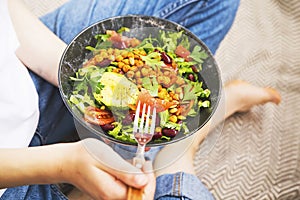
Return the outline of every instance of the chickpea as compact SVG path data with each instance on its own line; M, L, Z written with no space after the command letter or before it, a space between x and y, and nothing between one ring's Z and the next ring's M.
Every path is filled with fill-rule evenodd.
M100 56L104 58L107 58L108 56L107 52L105 51L104 51L100 53Z
M158 76L157 79L158 83L163 83L164 79L163 76Z
M177 77L178 76L174 75L170 77L172 83L175 83L177 81Z
M183 78L179 77L178 77L176 81L176 84L181 85L183 85L185 83Z
M152 76L156 76L156 72L154 70L150 70L150 71L149 75Z
M148 76L149 74L149 70L147 68L143 68L142 67L141 72L143 76Z
M170 78L166 76L163 76L163 84L167 85L170 84Z
M126 74L128 78L133 78L134 76L134 71L131 71L131 70L126 73Z
M94 57L95 61L99 63L99 62L103 61L103 57L101 55L97 55Z
M121 54L123 58L129 57L128 56L128 52L127 51L123 51Z
M135 62L135 63L137 67L141 67L145 65L144 64L142 60L137 60L137 62Z
M114 49L113 55L118 56L119 56L121 51L118 49Z
M125 73L129 71L131 67L129 65L125 64L122 69Z
M130 40L130 45L133 47L135 47L141 43L138 39L134 38Z
M140 70L139 72L138 70L135 74L136 79L137 78L140 78L141 76Z
M123 58L121 55L117 55L119 56L116 56L115 60L118 62L120 62L124 59Z
M136 80L137 84L142 84L142 79L141 78L137 78Z
M166 70L168 71L166 71L162 73L166 76L169 76L170 75L170 71Z
M131 70L135 72L139 69L135 66L132 66L131 69Z
M107 53L110 54L114 53L113 52L113 50L114 49L111 48L107 49Z
M109 60L114 61L115 61L115 56L113 55L109 55L108 58Z

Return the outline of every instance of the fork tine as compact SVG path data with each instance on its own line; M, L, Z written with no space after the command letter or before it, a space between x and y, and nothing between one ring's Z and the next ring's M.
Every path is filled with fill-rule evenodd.
M138 130L138 123L140 111L140 102L139 100L137 108L135 113L134 122L133 132L136 133Z
M154 106L152 114L152 119L151 123L150 132L149 133L153 135L154 133L156 121L156 109Z
M149 125L150 111L150 106L148 105L147 113L146 117L146 121L144 131L144 133L147 133L145 134L149 133Z
M141 134L145 133L142 131L144 131L143 128L144 124L145 112L146 108L146 104L144 102L143 106L141 119L140 123L139 132Z

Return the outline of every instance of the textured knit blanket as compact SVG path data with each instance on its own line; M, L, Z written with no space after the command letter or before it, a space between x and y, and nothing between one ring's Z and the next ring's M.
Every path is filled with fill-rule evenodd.
M204 143L197 154L195 161L196 169L198 176L214 195L216 199L222 200L227 199L300 199L300 13L300 0L295 0L242 0L236 19L232 28L217 52L216 57L222 71L224 82L234 79L242 79L259 86L270 86L276 88L282 94L282 101L279 106L268 104L256 107L247 113L236 114L225 121L220 135L220 128L215 131L211 132L207 139L210 148L206 148ZM66 0L26 0L33 12L39 16L61 5Z

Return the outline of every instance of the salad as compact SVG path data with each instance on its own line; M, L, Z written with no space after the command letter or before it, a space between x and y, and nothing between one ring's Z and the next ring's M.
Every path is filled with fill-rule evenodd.
M125 33L130 33L130 29L123 27L117 31L111 30L107 30L105 34L94 35L97 42L95 46L88 46L85 48L91 51L91 56L84 61L82 65L70 79L73 86L73 90L68 99L69 104L77 108L82 114L84 120L96 126L100 126L105 133L119 140L131 143L136 143L133 134L133 121L138 101L156 108L157 113L155 133L152 140L154 142L159 142L167 140L172 140L178 133L185 134L190 133L187 123L187 119L199 115L201 109L205 109L210 107L210 90L204 87L199 75L202 68L202 64L208 56L200 46L191 47L188 37L181 32L167 31L160 30L157 36L153 37L150 35L142 40L133 37L125 36Z

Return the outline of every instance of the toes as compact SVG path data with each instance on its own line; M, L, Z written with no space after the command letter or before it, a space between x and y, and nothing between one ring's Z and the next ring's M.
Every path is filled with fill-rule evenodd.
M264 104L269 102L277 104L279 104L281 100L281 97L278 91L272 88L268 87L264 88L255 86L245 81L241 80L233 80L226 84L225 87L227 94L227 100L229 101L227 106L231 109L236 111L237 112L246 112L250 110L253 106L258 105Z
M278 91L272 88L265 88L265 91L268 93L269 97L269 101L275 103L275 104L279 104L281 101L281 96Z

